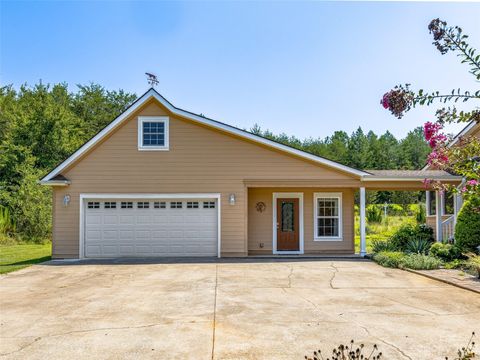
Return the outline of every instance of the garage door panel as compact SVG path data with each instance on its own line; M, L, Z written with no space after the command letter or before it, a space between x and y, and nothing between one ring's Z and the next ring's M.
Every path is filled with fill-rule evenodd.
M152 201L141 199L129 200L124 203L131 203L128 207L124 207L122 200L108 200L96 201L92 209L89 202L85 210L85 257L158 256L217 256L217 207L216 202L209 199L204 201L214 208L203 208L203 199L172 200L164 199Z
M89 225L101 224L102 223L102 219L101 214L90 214L86 216L86 224Z
M118 214L113 214L115 215L104 215L103 218L103 224L106 225L116 225L119 223Z
M119 218L119 223L122 224L134 225L135 223L135 216L133 215L120 215Z

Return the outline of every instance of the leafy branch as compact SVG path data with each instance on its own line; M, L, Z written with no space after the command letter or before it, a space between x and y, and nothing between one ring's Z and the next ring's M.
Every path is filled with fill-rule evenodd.
M434 37L434 41L433 43L441 53L442 55L447 53L449 51L459 51L460 53L456 55L464 58L460 63L468 63L471 67L470 73L471 73L475 76L477 80L480 80L480 55L476 55L476 50L470 46L466 41L468 35L464 34L462 29L457 26L451 27L447 27L447 23L437 18L431 21L428 27L429 31Z

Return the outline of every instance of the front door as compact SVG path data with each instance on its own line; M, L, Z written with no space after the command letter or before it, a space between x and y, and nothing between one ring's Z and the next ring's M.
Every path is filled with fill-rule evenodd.
M299 198L277 198L277 251L299 251Z

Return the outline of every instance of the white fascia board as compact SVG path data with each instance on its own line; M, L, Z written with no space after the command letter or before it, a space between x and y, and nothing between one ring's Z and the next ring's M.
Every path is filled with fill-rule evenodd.
M417 177L403 178L381 177L362 177L362 179L361 180L366 182L373 181L392 181L405 182L418 181L422 181L427 178L430 178L427 176L423 177ZM451 176L453 177L433 178L430 179L434 180L443 181L462 180L462 177L458 176Z
M353 175L360 176L369 175L369 173L346 166L287 146L233 127L183 110L175 107L153 89L150 89L129 108L95 136L86 143L66 160L59 165L42 179L42 181L47 181L54 177L71 164L92 147L105 136L116 128L127 118L148 100L154 98L174 114L225 132L269 146L300 157Z
M56 180L43 181L43 180L38 182L40 185L49 186L58 186L63 187L61 186L66 186L70 185L71 182L69 181L61 181L63 180L55 181Z

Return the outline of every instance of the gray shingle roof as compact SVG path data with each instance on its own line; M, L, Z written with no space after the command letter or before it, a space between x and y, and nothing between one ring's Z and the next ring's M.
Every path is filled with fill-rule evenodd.
M457 176L451 174L445 171L441 170L364 170L372 175L372 177L387 178L397 178L401 179L406 178L426 178L431 179L442 178L457 178Z

